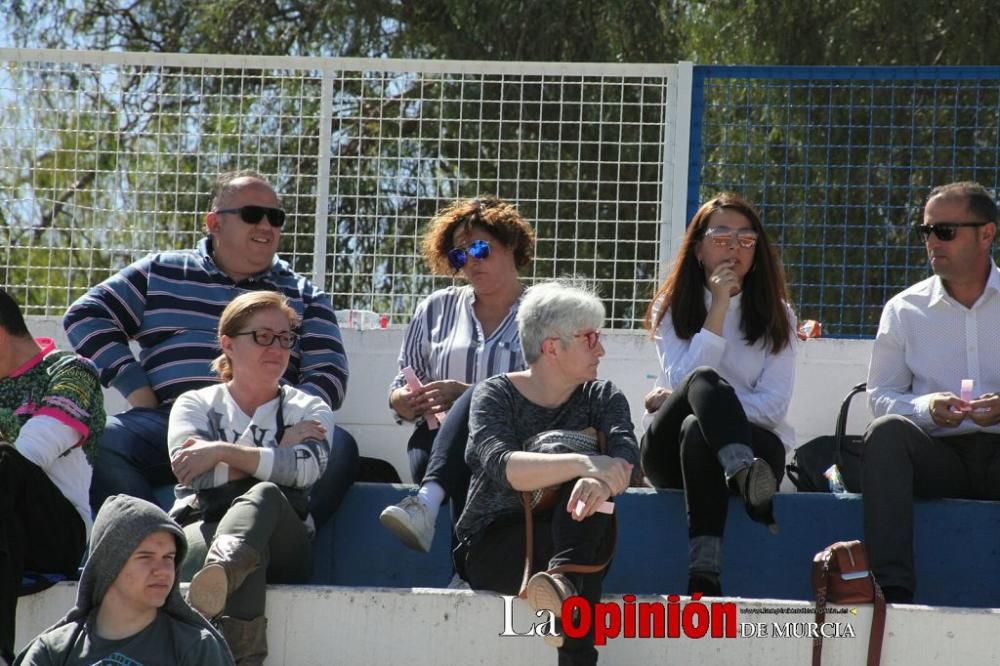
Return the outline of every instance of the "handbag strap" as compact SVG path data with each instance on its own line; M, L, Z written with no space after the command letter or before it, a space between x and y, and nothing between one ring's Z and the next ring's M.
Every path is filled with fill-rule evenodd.
M825 620L827 596L827 591L830 563L830 557L828 553L823 562L821 578L817 586L816 593L816 600L815 621L818 628ZM823 637L821 632L817 631L816 635L813 639L812 660L812 666L821 666L821 661Z
M843 464L842 459L843 440L846 434L846 429L849 411L854 396L866 390L867 382L860 382L853 387L844 399L839 412L835 430L835 443L834 462L841 468Z
M886 602L882 591L878 583L873 580L874 592L874 606L872 623L867 658L867 666L879 666L884 634L886 615Z

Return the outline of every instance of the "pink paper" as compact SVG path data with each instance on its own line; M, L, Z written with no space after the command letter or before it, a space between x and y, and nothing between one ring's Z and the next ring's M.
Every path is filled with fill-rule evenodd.
M596 511L601 513L610 514L614 514L614 502L606 501L597 507ZM579 499L574 512L578 515L582 515L587 505L581 500Z
M960 396L961 400L968 402L973 399L974 380L970 379L963 379L961 382Z
M401 370L408 387L412 391L416 391L424 386L420 381L415 372L411 366L406 366ZM429 430L435 430L443 423L446 416L446 411L439 413L430 413L431 418L426 419Z

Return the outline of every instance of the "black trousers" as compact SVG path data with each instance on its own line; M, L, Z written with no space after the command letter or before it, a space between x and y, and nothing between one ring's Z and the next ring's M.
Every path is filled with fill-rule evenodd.
M562 564L599 564L608 560L614 549L613 516L598 513L582 521L574 521L565 509L575 483L574 479L562 485L553 512L534 515L532 572L544 571ZM473 538L466 551L464 572L473 590L489 590L508 595L517 595L522 581L526 546L526 530L523 514L498 519ZM559 665L596 665L597 655L592 626L584 638L574 639L566 637L563 647L559 649ZM605 571L589 574L565 574L579 594L592 606L600 600Z
M785 455L783 444L775 434L749 422L733 388L710 367L700 367L690 373L665 401L655 415L641 442L641 457L644 473L656 487L684 489L688 516L689 536L722 536L726 519L730 491L717 455L720 448L728 444L743 443L751 448L755 456L763 459L769 464L779 484L783 474Z
M948 437L931 437L906 417L888 414L874 420L866 431L862 462L862 486L864 510L864 535L872 570L881 586L900 586L912 592L916 589L913 548L913 498L957 498L987 500L1000 500L1000 435L982 432Z
M66 499L41 468L24 458L11 444L0 444L0 653L11 658L14 647L17 598L23 574L26 570L75 576L86 547L86 532L84 522L72 504Z
M469 435L468 424L472 393L472 386L453 403L444 424L437 430L431 432L423 422L416 428L408 443L408 454L412 477L417 484L433 481L442 486L451 502L452 521L454 525L464 509L471 473L464 459L465 451Z

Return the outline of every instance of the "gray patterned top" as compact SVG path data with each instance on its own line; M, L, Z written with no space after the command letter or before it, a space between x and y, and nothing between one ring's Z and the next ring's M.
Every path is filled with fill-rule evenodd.
M608 455L626 460L634 465L633 475L640 475L639 453L627 400L622 392L611 382L601 380L586 382L577 388L566 402L555 408L542 407L526 399L504 374L480 382L474 389L469 424L470 434L465 456L472 473L466 506L455 528L460 540L466 541L502 515L519 514L523 511L518 492L512 489L506 477L506 466L511 452L522 451L522 443L541 432L554 429L577 430L592 427L607 434Z

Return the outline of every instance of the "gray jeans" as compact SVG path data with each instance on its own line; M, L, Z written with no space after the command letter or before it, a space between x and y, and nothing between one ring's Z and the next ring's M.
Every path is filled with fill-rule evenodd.
M256 550L260 557L260 565L228 598L224 614L238 619L251 620L264 615L266 583L304 583L312 574L312 545L310 533L279 488L271 482L260 482L235 500L219 522L196 522L184 527L189 547L181 568L181 581L188 581L204 566L209 544L216 535L229 535L239 537Z

